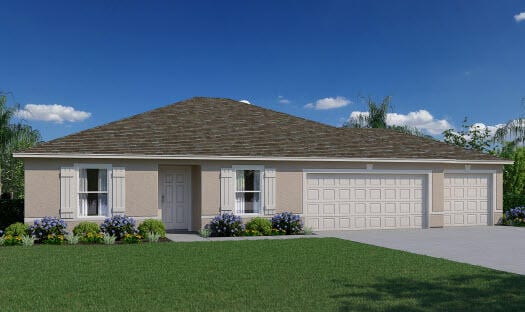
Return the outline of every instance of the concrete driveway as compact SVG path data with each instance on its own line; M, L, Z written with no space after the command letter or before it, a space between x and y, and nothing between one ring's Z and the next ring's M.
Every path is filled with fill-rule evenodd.
M467 263L504 271L525 275L525 228L497 226L484 226L482 227L465 227L413 230L379 230L357 231L337 231L319 232L319 236L339 238L394 249Z

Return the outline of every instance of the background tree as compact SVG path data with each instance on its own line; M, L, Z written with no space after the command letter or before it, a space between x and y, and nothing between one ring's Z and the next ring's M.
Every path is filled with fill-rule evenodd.
M524 193L525 183L525 147L515 147L513 143L509 143L504 146L499 154L500 157L515 161L510 165L505 165L503 173L503 187L506 194L519 195Z
M15 197L19 198L23 197L23 185L24 177L23 162L19 159L13 158L12 153L22 149L31 147L40 142L41 137L39 132L28 125L14 121L16 106L8 107L7 102L7 94L0 91L0 194L7 193L13 193Z
M486 153L495 153L495 147L493 139L489 131L486 127L483 128L479 126L473 125L469 125L467 122L467 118L465 118L462 125L461 130L457 131L454 129L449 129L443 132L444 140L447 143L458 146L463 148L475 150L480 151Z
M498 128L494 136L494 141L503 144L506 142L510 142L513 143L509 146L515 148L520 146L524 146L525 140L525 119L522 115L519 118L508 121L503 127ZM525 109L525 96L522 99L522 105Z
M434 139L433 137L425 134L417 128L408 126L388 125L387 122L388 111L391 110L391 96L387 96L378 105L370 96L366 99L368 108L368 112L364 114L359 114L353 117L343 125L343 127L354 128L379 128L390 129L412 135Z

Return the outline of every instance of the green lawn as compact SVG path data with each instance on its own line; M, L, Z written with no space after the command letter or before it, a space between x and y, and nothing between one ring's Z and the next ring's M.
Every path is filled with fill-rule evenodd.
M438 311L447 310L502 311L525 310L525 277L439 259L329 238L308 238L307 239L181 243L103 246L103 245L11 247L0 248L0 311L323 311Z

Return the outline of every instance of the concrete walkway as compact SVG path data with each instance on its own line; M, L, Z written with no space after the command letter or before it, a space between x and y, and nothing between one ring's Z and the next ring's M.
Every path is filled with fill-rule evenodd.
M195 233L177 233L173 234L167 233L165 237L174 242L188 242L211 241L229 241L252 240L265 240L288 239L307 238L320 237L316 235L287 235L265 236L254 236L232 237L222 237L204 238Z
M320 232L316 237L334 237L399 250L472 264L509 272L525 275L525 228L497 226L484 226L480 227L463 227L436 229L404 230L378 230L356 231L340 231Z

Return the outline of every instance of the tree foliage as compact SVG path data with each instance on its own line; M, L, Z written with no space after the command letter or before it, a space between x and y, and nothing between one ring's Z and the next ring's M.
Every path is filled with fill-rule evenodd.
M519 195L524 193L525 183L525 147L515 147L514 143L511 142L506 144L502 149L498 156L514 161L514 163L509 165L504 165L503 178L503 183L504 193L507 194Z
M41 139L40 133L28 125L15 121L15 116L16 106L9 107L7 104L7 94L0 92L0 193L13 193L18 198L23 197L23 192L24 170L22 160L13 157L11 153L33 146L38 143Z
M494 153L495 148L493 142L493 140L488 129L479 126L468 124L467 118L465 118L462 125L461 130L457 131L453 129L449 129L443 132L444 140L447 143L468 149L479 151L486 153Z
M404 126L394 125L388 125L387 120L388 112L391 108L391 96L388 96L383 99L381 103L377 103L370 97L366 98L368 108L368 112L364 114L358 114L357 116L353 116L348 122L343 125L343 127L354 128L378 128L389 129L408 134L422 137L433 138L430 136L425 134L419 129L405 125Z

